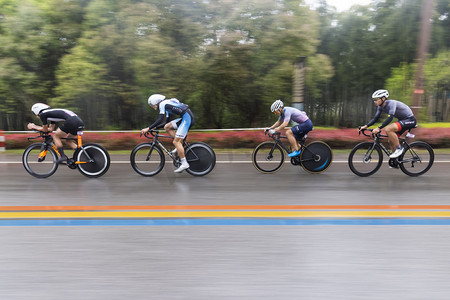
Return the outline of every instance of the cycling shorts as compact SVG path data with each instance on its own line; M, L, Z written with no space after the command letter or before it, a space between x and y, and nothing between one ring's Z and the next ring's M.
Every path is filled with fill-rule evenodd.
M400 136L406 131L410 129L415 127L417 123L415 117L411 117L406 119L400 120L393 124L396 124L397 128L396 134L399 136Z
M74 116L70 117L59 127L63 132L74 135L77 135L78 131L82 131L84 128L84 124L82 120L77 116Z
M174 119L171 123L173 127L173 128L177 130L175 136L179 138L185 138L191 126L194 125L194 118L192 113L189 109L183 114L182 118Z
M313 129L313 124L311 120L310 119L306 120L306 121L291 128L292 131L296 140L300 141L304 136L306 134Z

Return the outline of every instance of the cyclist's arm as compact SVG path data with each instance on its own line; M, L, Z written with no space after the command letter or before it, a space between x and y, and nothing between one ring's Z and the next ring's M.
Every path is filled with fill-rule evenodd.
M279 132L288 126L289 122L290 121L286 121L282 122L283 123L279 122L282 123L273 129L278 132Z
M393 115L389 115L388 118L378 127L381 129L388 125L390 123L391 123L394 118L394 116Z
M39 126L33 123L29 123L27 126L27 128L31 130L35 130L45 132L52 132L54 129L55 125L53 124L52 123L49 127L48 125Z
M165 114L159 114L159 115L156 121L147 128L152 129L163 123L165 116Z
M278 119L277 122L275 122L271 127L270 125L269 129L273 129L279 126L280 122Z
M381 115L381 110L379 109L377 109L377 111L375 115L372 120L370 120L366 125L365 124L366 128L371 126L376 123L379 118Z

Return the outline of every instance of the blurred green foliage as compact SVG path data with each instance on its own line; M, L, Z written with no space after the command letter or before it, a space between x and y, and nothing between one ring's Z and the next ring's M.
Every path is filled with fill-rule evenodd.
M115 129L137 129L147 126L157 115L148 106L146 100L151 93L161 93L188 103L196 116L196 128L219 128L258 127L273 123L269 108L273 100L281 98L290 105L292 94L293 64L299 56L307 56L305 109L317 126L355 126L365 123L374 112L373 104L368 100L374 89L389 87L393 98L408 102L411 96L412 81L421 13L421 0L402 1L398 0L376 1L370 6L355 6L345 13L338 13L324 1L314 10L301 1L283 0L214 0L204 1L182 0L0 0L0 128L7 130L23 130L28 122L36 120L29 109L34 102L45 102L53 106L72 109L81 116L90 130ZM449 0L436 0L429 58L426 68L426 118L432 121L448 121L449 74L448 63L450 41Z

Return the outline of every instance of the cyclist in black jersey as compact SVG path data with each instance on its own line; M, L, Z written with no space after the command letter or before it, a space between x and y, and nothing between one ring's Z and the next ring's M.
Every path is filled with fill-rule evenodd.
M53 138L54 143L56 146L60 155L59 163L67 161L68 157L64 154L63 145L61 139L70 135L75 136L83 131L84 127L83 121L72 111L65 109L51 109L49 105L42 103L37 103L32 106L32 111L42 122L43 126L39 126L33 123L28 123L27 128L31 130L36 130L46 132L51 132L55 131ZM78 147L74 140L69 140L69 146L74 150ZM63 122L58 129L54 130L57 122Z
M393 153L390 156L391 159L397 158L402 154L403 150L399 142L399 137L407 130L416 126L417 122L411 109L405 104L396 100L387 100L389 96L389 92L386 90L378 90L373 93L372 98L377 107L376 113L372 120L365 125L360 127L359 130L365 129L376 123L383 112L388 113L388 118L377 128L373 129L372 133L377 134L383 127L385 129L391 149ZM395 116L398 120L397 122L390 124Z

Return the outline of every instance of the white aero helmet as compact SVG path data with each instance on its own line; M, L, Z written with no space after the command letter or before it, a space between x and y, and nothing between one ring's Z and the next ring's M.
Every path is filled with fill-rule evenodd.
M50 106L46 104L42 103L35 103L32 107L31 109L34 114L37 115L43 110L46 109L50 108Z
M389 92L388 91L384 89L382 89L375 91L372 95L372 99L380 98L385 97L386 97L386 100L389 96Z
M162 101L166 98L164 95L158 94L152 94L148 99L148 104L151 106L159 104Z
M276 100L271 106L271 111L273 112L278 111L281 107L282 109L284 105L282 101L280 100Z

